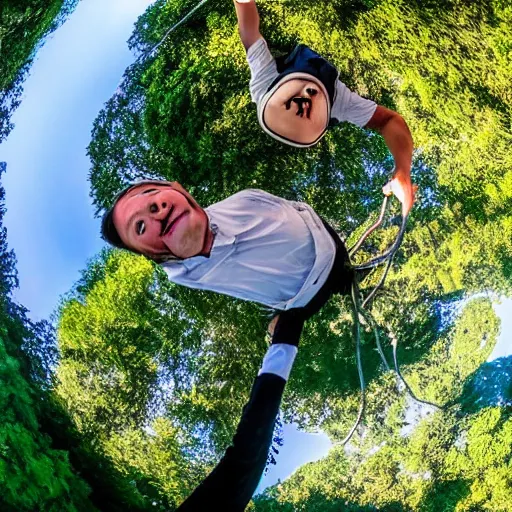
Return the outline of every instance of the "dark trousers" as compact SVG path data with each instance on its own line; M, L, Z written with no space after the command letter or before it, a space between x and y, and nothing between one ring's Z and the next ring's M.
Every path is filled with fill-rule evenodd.
M306 306L303 307L306 318L309 318L318 312L325 304L333 294L349 295L351 292L351 285L354 278L354 270L350 264L348 252L345 245L336 232L323 218L322 220L323 224L335 242L336 248L336 253L332 269L326 281L317 293Z
M274 427L286 381L277 375L268 373L258 376L254 382L249 401L243 409L243 413L231 446L226 451L225 455L216 467L177 510L179 512L223 511L228 512L240 512L244 511L258 485L265 467L273 435Z

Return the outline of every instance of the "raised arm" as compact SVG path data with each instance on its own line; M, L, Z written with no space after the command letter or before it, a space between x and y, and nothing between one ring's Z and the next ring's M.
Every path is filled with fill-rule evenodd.
M372 117L365 127L377 130L383 137L395 161L395 173L392 180L384 187L384 193L388 195L392 193L401 201L403 215L407 215L412 207L414 200L414 194L415 188L412 184L410 175L412 162L413 142L411 134L405 121L398 113L379 105L376 109Z
M234 0L235 7L238 21L239 35L240 33L241 40L246 50L248 50L256 41L262 37L259 30L260 19L255 0Z

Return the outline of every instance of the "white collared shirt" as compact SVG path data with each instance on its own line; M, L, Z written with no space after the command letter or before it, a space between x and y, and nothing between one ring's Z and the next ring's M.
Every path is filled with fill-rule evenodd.
M333 265L336 250L334 241L325 228L321 220L311 207L304 203L289 201L260 190L248 189L235 194L205 209L215 236L209 257L197 256L183 260L173 260L162 264L171 281L188 287L209 290L265 305L280 310L305 306L319 290L326 280Z

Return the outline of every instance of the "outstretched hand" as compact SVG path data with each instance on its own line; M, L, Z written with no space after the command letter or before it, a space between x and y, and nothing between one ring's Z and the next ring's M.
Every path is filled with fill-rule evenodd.
M274 334L275 327L279 319L279 314L272 318L272 319L268 326L267 330L267 334L272 338Z
M412 184L409 173L396 172L392 180L387 183L383 188L383 192L386 196L395 195L402 205L402 213L403 217L407 216L412 208L415 198L415 194L418 187Z

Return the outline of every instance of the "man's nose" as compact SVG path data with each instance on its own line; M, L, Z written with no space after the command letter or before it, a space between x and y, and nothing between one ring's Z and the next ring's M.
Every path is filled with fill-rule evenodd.
M149 209L151 214L155 215L155 216L159 217L166 214L167 207L167 203L166 202L162 202L160 203L155 201L151 203Z

